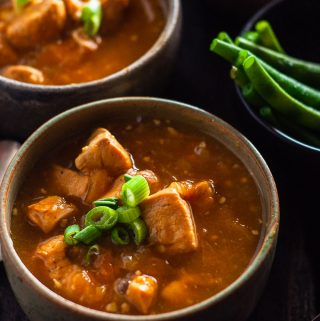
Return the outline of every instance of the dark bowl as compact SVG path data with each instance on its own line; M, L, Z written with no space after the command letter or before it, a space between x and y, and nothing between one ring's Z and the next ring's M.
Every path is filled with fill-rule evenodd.
M15 294L23 310L32 321L177 321L213 320L218 321L245 321L253 310L260 296L269 274L276 247L280 215L277 191L271 172L262 157L252 144L234 128L215 116L195 107L177 102L155 98L133 97L106 100L92 103L69 110L51 119L37 130L22 146L9 166L3 181L1 190L0 227L0 238L3 254L3 259L9 280ZM106 312L92 310L67 300L50 290L37 280L21 261L14 248L10 232L10 221L14 201L21 185L34 165L54 146L56 146L68 136L81 132L84 128L88 128L104 119L136 119L140 114L147 118L167 119L196 131L200 131L219 141L237 156L248 169L255 181L261 197L262 213L262 231L260 241L251 261L245 270L235 281L222 291L199 303L186 308L162 314L142 316L111 314Z
M147 52L134 62L125 68L111 75L101 79L85 83L65 85L52 85L46 86L29 84L13 80L0 76L0 137L23 141L35 130L48 119L65 110L78 105L99 99L133 95L153 95L159 93L165 85L175 61L176 54L179 46L181 32L182 16L180 0L162 0L166 18L164 29L155 43Z
M246 24L242 30L241 34L253 29L256 22L262 19L266 19L272 24L279 39L287 52L292 56L311 61L320 62L320 46L317 45L317 41L320 37L320 28L315 28L320 18L320 1L316 0L307 0L303 1L297 0L275 0L265 6L254 15ZM305 143L274 127L269 123L260 117L255 108L248 104L243 97L240 89L236 85L236 91L249 114L264 128L271 134L286 144L290 144L295 149L313 154L320 154L320 148Z

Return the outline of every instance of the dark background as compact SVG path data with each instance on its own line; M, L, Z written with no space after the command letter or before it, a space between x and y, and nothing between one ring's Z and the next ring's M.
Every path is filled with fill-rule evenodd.
M207 110L224 119L238 129L254 143L269 165L277 183L281 206L281 220L279 240L275 260L267 286L259 303L249 321L310 321L320 310L320 264L317 259L320 252L318 231L320 226L320 212L318 204L320 197L320 154L306 153L282 142L260 127L246 112L235 92L235 88L228 75L230 67L219 58L209 52L208 48L213 37L221 30L227 30L232 36L236 36L253 13L267 1L261 0L182 0L183 5L184 23L182 43L175 69L166 89L162 96L191 104ZM9 286L2 263L0 263L0 321L28 321L17 304ZM304 19L308 20L308 16L301 15L302 23ZM296 35L288 33L291 41ZM282 23L286 27L286 16Z

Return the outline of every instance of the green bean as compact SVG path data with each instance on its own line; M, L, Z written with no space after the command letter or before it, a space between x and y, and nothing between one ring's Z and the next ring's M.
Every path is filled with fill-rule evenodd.
M248 50L263 60L270 64L274 67L294 78L301 81L311 85L320 86L320 64L309 62L292 57L258 45L253 43L242 37L238 37L236 40L236 44L240 47Z
M228 33L222 31L222 32L219 33L217 37L217 39L218 39L227 43L232 44L233 44L233 40L231 38L228 34Z
M287 120L274 112L270 107L262 107L259 112L261 116L273 126L282 131L303 142L316 147L320 147L320 138L313 133L307 130L292 122Z
M256 107L260 107L266 104L264 100L260 95L254 88L252 84L252 83L248 82L242 89L242 94L246 101L250 104Z
M233 79L240 88L243 88L248 82L249 81L247 76L246 75L243 70L239 70L236 66L232 66L231 70L230 71L230 75L231 79Z
M265 62L259 59L259 61L266 70L280 86L295 98L308 105L316 109L320 110L320 92L315 89L296 80L280 72ZM241 50L242 49L234 45L227 44L227 45L219 40L212 45L212 51L218 54L229 61L231 63L235 65L240 62L238 60ZM248 50L247 53L251 54ZM226 52L230 51L230 53Z
M259 35L259 33L255 31L248 31L243 34L243 36L244 38L254 43L259 44L260 40Z
M272 27L269 22L265 20L260 20L255 26L255 28L258 34L259 40L261 45L273 50L281 53L285 53L285 52L275 34ZM255 43L258 43L246 37L245 36L246 39Z
M249 56L245 61L243 65L246 73L254 88L264 99L267 102L277 111L288 118L308 128L320 131L320 112L313 109L297 100L284 91L278 83L271 77L254 56Z

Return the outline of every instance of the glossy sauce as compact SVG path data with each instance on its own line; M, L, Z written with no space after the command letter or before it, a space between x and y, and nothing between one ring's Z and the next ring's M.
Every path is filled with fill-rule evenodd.
M103 280L97 268L91 267L86 268L92 273L105 285L110 293L108 302L102 302L90 307L106 311L112 302L118 310L112 312L139 314L132 305L127 311L122 309L124 300L113 291L113 283L116 278L125 276L128 272L139 270L143 273L153 276L158 280L159 289L157 299L150 312L151 314L167 312L188 306L206 299L230 285L246 268L253 257L259 242L262 222L260 197L255 183L247 170L237 157L215 140L203 134L175 126L169 122L161 121L140 121L112 124L104 124L118 140L132 155L138 169L153 169L165 187L173 181L191 180L196 182L202 180L212 180L216 191L213 208L205 215L199 215L194 210L194 214L200 246L195 252L172 256L160 254L146 244L137 248L133 245L123 247L113 245L107 237L100 242L108 252L108 264L104 263L110 277ZM36 166L18 195L13 213L12 234L14 245L20 257L33 274L50 288L64 296L64 289L57 291L42 265L29 254L34 252L38 244L51 236L63 233L64 228L58 227L49 235L45 235L36 227L29 224L26 218L25 207L45 196L55 194L46 178L45 172L50 165L56 163L73 168L74 159L78 155L90 132L85 135L71 139L59 146ZM68 224L78 222L90 207L75 199L66 198L81 209L81 215L68 220ZM168 300L163 289L170 283L184 281L184 288L175 287L173 299ZM74 261L81 263L78 258Z

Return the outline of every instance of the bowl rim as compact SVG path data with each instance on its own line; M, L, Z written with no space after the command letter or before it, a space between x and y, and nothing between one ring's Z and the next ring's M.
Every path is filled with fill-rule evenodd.
M316 154L320 152L320 147L316 147L309 144L303 142L293 137L279 129L273 126L263 119L255 112L251 106L244 98L239 87L235 84L237 95L239 96L241 101L250 115L263 127L269 132L280 139L280 140L290 144L292 146L294 146L306 151ZM251 30L257 21L263 18L270 10L274 10L278 6L288 1L284 0L274 0L269 3L256 12L253 16L252 15L241 30L239 34L243 34L246 32Z
M7 87L11 87L15 90L21 90L39 93L52 93L71 92L75 90L89 90L94 87L103 85L109 82L111 83L118 81L123 77L125 77L138 70L143 66L154 59L163 49L173 36L179 24L182 9L180 0L160 0L168 2L168 13L166 19L165 26L156 40L148 50L136 60L127 66L112 74L102 78L87 82L74 83L63 85L40 85L23 82L8 78L0 75L0 84L6 85Z
M24 275L24 280L35 291L40 295L44 296L47 300L63 308L96 320L133 321L157 321L171 320L177 317L186 317L217 304L230 296L248 282L261 267L270 255L270 251L275 247L277 240L280 218L278 193L274 179L268 166L261 155L250 141L246 138L236 129L221 119L208 112L194 106L176 101L158 98L146 97L126 97L122 98L115 98L102 100L85 104L68 110L52 118L34 132L21 147L11 162L6 172L2 183L0 197L1 201L0 214L0 239L3 250L10 254L10 260L14 263L14 267L20 276ZM85 307L64 298L48 288L39 281L25 266L15 250L10 235L10 227L7 223L5 218L7 198L15 172L17 168L23 160L24 155L28 153L29 147L36 142L47 130L66 117L88 109L97 108L102 105L110 105L121 102L127 104L138 103L159 104L163 106L173 106L177 112L184 110L188 110L205 118L211 121L212 125L216 123L227 131L252 153L252 156L258 164L264 174L265 183L269 186L270 192L270 211L268 214L270 221L268 225L263 227L265 234L258 244L256 251L247 267L237 279L221 291L205 300L191 306L181 309L159 314L142 316L116 314L100 311Z

